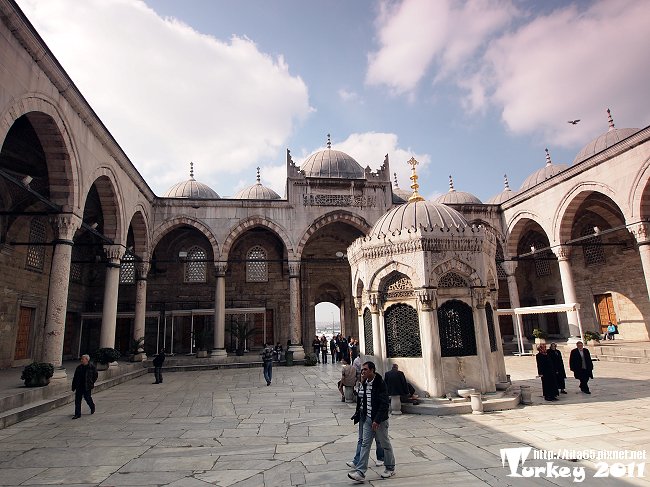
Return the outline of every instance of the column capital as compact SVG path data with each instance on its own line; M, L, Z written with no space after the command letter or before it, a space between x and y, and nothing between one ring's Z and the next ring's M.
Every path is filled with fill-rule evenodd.
M75 232L81 227L82 219L73 213L66 213L53 216L49 219L57 240L66 240L72 242Z
M214 262L216 275L218 277L224 277L226 273L228 265L228 263L226 262L220 261L216 261Z
M381 301L380 294L377 292L368 292L368 301L370 308L371 313L375 314L379 313L379 308L381 305Z
M416 289L415 293L420 303L421 307L423 311L430 311L437 308L437 289L432 288Z
M630 228L630 232L634 237L638 245L650 245L650 223L644 222L633 224Z
M479 287L477 288L472 288L472 295L474 299L474 308L481 309L485 308L485 304L488 299L490 294L488 289L484 287Z
M363 302L362 297L354 297L354 303L355 307L360 314L363 306Z
M502 267L508 278L509 277L516 275L515 274L516 269L518 265L518 262L513 260L504 260L501 264Z
M116 244L110 245L104 245L103 247L105 255L109 262L109 266L113 265L117 265L119 267L121 259L124 253L124 247Z
M565 245L561 245L553 248L552 250L554 254L555 254L559 261L568 261L570 257L572 249L570 246Z
M150 264L147 262L141 261L143 262L136 262L135 265L135 273L136 271L135 278L137 280L146 280L147 278L148 272L150 268Z
M296 278L300 277L300 262L294 261L288 263L289 275L290 278Z

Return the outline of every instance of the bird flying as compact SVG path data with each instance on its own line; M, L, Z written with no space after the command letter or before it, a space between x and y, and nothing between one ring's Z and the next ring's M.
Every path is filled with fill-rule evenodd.
M580 123L580 119L578 119L574 120L568 121L569 124L576 125L579 121Z

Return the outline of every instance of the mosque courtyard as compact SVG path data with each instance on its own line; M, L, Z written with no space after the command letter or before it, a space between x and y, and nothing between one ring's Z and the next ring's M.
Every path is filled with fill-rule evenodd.
M352 424L353 404L341 403L336 387L340 365L318 365L314 367L273 367L273 386L265 387L261 368L167 373L163 385L153 385L151 373L93 395L98 409L92 417L84 403L82 419L72 421L73 408L71 404L0 430L0 486L66 485L71 486L161 486L179 487L222 486L335 486L352 485L345 462L353 458L358 429ZM650 449L650 364L597 363L590 397L579 392L576 380L567 379L567 393L557 403L544 403L533 357L506 357L506 367L515 385L532 385L533 405L506 411L474 415L445 416L403 415L390 418L390 434L397 461L397 476L383 481L372 457L366 479L367 485L398 486L576 485L582 479L582 485L650 485L647 478L638 478L646 460L607 460L606 468L588 460L553 460L553 470L529 478L509 477L510 465L503 466L499 449L525 447L548 451L581 450L637 452ZM546 466L547 460L528 458L526 466ZM593 478L598 469L609 477ZM624 471L613 464L624 463Z

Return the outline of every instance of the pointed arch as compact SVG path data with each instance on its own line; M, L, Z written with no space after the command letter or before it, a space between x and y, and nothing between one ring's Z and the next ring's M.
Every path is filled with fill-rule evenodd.
M220 256L218 242L211 229L198 219L188 216L179 216L170 220L163 222L155 231L151 241L151 252L154 250L162 238L173 230L181 226L190 226L202 233L209 241L212 248L213 256Z
M255 215L240 221L233 227L229 230L227 238L224 241L221 254L214 254L221 256L220 260L227 260L233 244L240 236L248 230L255 227L261 227L266 228L275 234L282 242L287 251L289 260L294 260L294 244L287 231L280 225L262 215Z
M452 272L458 274L467 280L470 287L476 287L483 286L481 279L475 270L468 264L456 258L452 258L436 266L431 272L431 280L434 285L438 286L441 278L446 274Z
M364 218L350 212L342 210L337 210L326 214L314 220L307 230L306 230L301 239L296 250L296 258L300 258L304 248L312 235L321 228L329 224L337 222L346 223L357 229L365 235L368 234L372 227Z
M150 228L148 215L142 204L137 204L129 218L129 227L132 228L134 239L134 247L133 252L144 260L147 260L150 253Z
M84 193L83 200L81 201L82 207L85 206L86 201L93 185L94 185L99 196L104 221L103 234L107 237L112 239L116 243L126 244L126 234L128 230L123 228L123 223L124 219L123 212L124 205L121 190L117 182L117 178L111 169L107 167L100 167L95 169L90 180L92 181Z
M424 279L417 273L415 269L405 264L395 261L391 261L375 271L369 280L367 291L372 292L376 292L381 290L381 287L387 277L394 273L400 273L409 278L414 288L425 287Z
M517 255L517 248L526 226L529 221L533 221L542 228L550 242L551 241L548 230L539 222L544 221L536 214L526 210L524 210L517 213L507 224L507 230L506 241L504 250L506 251L508 256Z
M628 197L628 203L631 214L629 222L633 222L650 216L650 156L644 162L634 178Z

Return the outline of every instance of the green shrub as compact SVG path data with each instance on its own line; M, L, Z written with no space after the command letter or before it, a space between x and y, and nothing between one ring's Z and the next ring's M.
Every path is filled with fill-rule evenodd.
M600 343L601 335L599 332L592 331L585 331L583 337L585 342L586 341L593 340Z
M545 339L549 336L547 334L544 330L537 328L536 328L532 330L532 333L535 338L541 339Z
M304 362L305 366L315 366L318 362L318 358L316 354L312 352L305 353L305 357Z
M121 355L119 351L113 348L100 348L93 353L91 358L94 362L102 364L108 364L117 361Z
M35 377L43 376L47 379L52 378L54 371L54 366L49 363L34 362L24 367L21 375L21 379L26 381L31 380Z

